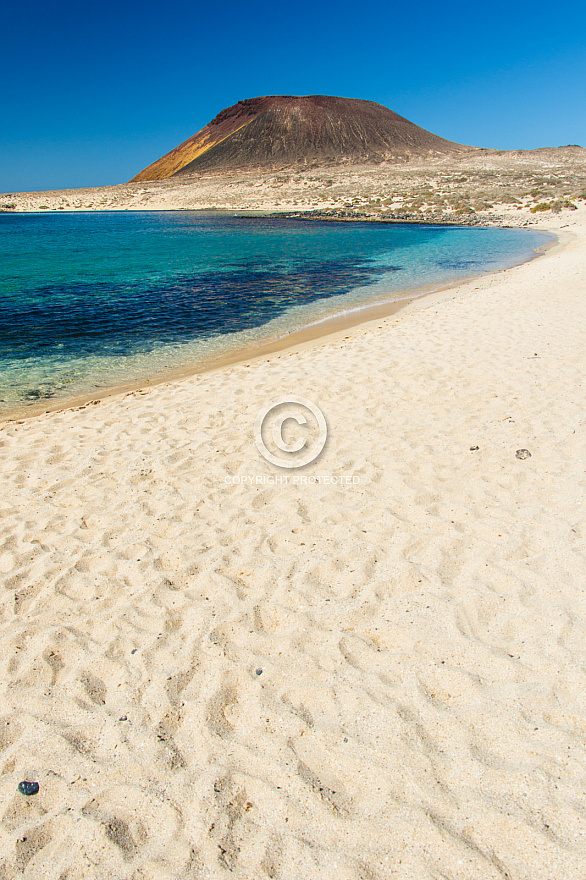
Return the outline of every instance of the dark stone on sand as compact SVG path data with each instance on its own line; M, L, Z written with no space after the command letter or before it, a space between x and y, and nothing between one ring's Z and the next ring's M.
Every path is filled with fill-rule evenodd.
M480 447L478 446L471 446L470 449L470 451L478 451Z
M518 449L515 454L517 459L524 460L531 457L531 454L529 450L525 449Z
M35 795L39 792L39 784L36 782L25 781L21 781L18 786L18 791L22 794L26 796L30 796Z

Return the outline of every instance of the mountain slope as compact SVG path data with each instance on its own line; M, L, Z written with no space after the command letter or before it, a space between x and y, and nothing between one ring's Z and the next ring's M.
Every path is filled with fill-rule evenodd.
M224 110L197 133L135 176L132 181L147 181L210 171L244 170L250 168L279 167L308 162L326 164L347 161L380 161L384 159L407 159L419 156L443 154L453 155L474 149L444 139L423 129L380 104L364 100L324 96L269 96L244 100Z

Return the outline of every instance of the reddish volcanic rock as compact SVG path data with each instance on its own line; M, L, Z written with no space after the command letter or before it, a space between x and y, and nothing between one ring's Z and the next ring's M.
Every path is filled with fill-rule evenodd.
M209 171L225 171L294 166L301 163L324 164L347 162L381 161L385 159L405 160L422 156L443 154L454 155L475 149L446 140L423 129L380 104L363 100L325 96L268 96L244 100L222 111L205 127L182 144L138 174L133 181L153 180Z

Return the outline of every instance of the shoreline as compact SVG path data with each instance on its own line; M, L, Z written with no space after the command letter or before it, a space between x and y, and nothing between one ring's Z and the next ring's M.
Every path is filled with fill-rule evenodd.
M498 225L529 226L537 224L557 213L568 214L586 199L586 149L565 147L533 151L482 151L459 157L446 157L400 164L384 163L294 168L290 167L199 175L191 178L125 183L108 186L26 193L6 193L0 196L0 211L17 213L70 211L181 210L220 210L258 214L320 214L324 219L353 220L368 219L386 222L428 222L453 225Z
M525 218L477 217L472 214L461 216L430 213L417 216L412 214L385 215L313 208L300 211L293 211L289 208L264 210L260 209L216 207L211 206L197 207L156 207L121 207L69 210L50 209L44 210L35 209L11 210L0 210L0 214L11 216L27 215L49 216L53 214L60 216L69 214L80 215L88 214L145 213L208 213L247 218L274 218L308 220L318 220L324 222L343 222L420 225L431 225L452 227L525 228L529 225Z
M197 375L202 375L236 365L266 359L283 352L297 352L310 346L324 344L352 331L366 328L374 322L389 318L411 307L414 303L437 294L445 294L477 279L509 271L545 255L560 244L559 236L550 229L537 229L551 236L551 240L538 247L526 258L506 266L462 278L402 291L390 298L333 313L310 323L301 325L289 332L277 337L264 340L250 347L237 350L213 359L209 363L193 365L188 363L155 376L113 385L96 392L78 394L51 402L36 403L15 408L0 414L0 425L18 422L48 413L75 409L115 397L120 397L175 382ZM356 222L392 222L367 219L349 218ZM409 226L407 221L395 221ZM330 218L333 223L337 218Z
M153 388L0 426L0 663L3 812L0 859L6 877L142 880L278 878L282 880L363 880L367 878L482 880L586 877L586 818L583 803L586 756L586 494L585 490L586 204L553 227L560 240L538 258L417 299L397 313L330 338ZM255 419L285 395L301 396L324 412L329 434L320 458L300 471L306 482L285 481L255 445ZM18 791L24 779L39 785L33 798ZM298 422L291 437L309 436Z

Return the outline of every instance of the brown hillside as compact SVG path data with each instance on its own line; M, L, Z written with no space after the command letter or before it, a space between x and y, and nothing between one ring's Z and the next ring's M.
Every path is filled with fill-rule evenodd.
M288 166L307 162L325 164L347 161L381 161L385 159L407 159L425 155L444 154L452 155L475 149L446 140L423 129L380 104L363 100L324 96L270 96L244 100L224 110L200 131L138 174L132 181L147 181L207 171L221 171Z

